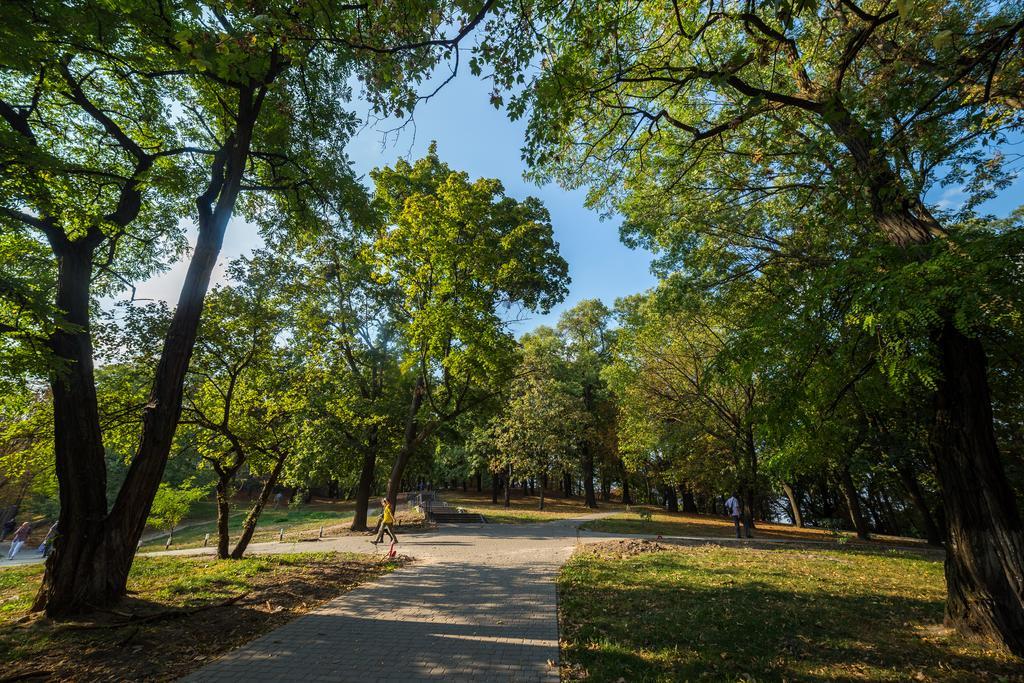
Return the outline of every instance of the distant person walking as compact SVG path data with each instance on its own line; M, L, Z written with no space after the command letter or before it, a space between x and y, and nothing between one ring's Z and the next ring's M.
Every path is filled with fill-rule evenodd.
M26 542L31 532L31 524L28 522L24 522L15 532L13 537L8 559L13 560L16 555Z
M382 511L379 523L379 532L377 538L372 542L375 546L383 541L385 533L390 537L393 543L397 543L397 538L393 530L394 518L389 501L385 498L381 498Z
M284 497L284 493L279 491L275 494L274 501L274 509L278 508L282 504Z
M747 538L751 538L751 534L748 521L742 514L742 505L737 495L733 494L725 503L726 512L731 517L734 522L736 535L737 539L741 538L740 525L742 517L745 534Z

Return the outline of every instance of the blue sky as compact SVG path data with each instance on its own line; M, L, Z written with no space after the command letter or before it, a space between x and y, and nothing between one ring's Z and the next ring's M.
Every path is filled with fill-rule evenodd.
M584 192L568 192L554 185L540 187L523 179L524 165L520 157L524 123L510 121L505 114L489 105L490 85L465 69L433 98L417 107L414 118L395 139L382 143L382 130L395 127L395 121L364 127L346 149L358 173L365 175L372 168L393 163L398 157L422 158L432 140L437 140L439 156L453 168L467 172L471 177L487 177L501 180L510 196L520 199L532 195L540 198L551 214L553 228L563 256L568 263L572 281L568 298L548 315L531 314L515 326L517 333L525 332L542 323L554 324L559 312L586 298L599 298L611 306L618 297L644 290L656 284L649 270L651 256L647 252L628 249L618 240L618 221L601 220L598 214L584 208ZM254 228L237 219L230 224L215 278L222 279L225 264L261 244ZM167 272L138 287L137 296L175 301L187 266L181 262ZM354 102L355 111L365 118L365 105Z
M597 214L585 208L583 191L568 192L552 184L541 187L523 180L524 165L520 157L524 122L510 122L504 112L493 109L489 102L490 84L464 70L435 96L417 108L413 121L385 142L382 131L397 126L394 121L364 127L345 150L359 173L364 175L374 167L392 164L398 157L421 158L432 140L437 140L439 156L452 167L466 172L472 177L488 177L501 179L509 195L520 199L530 195L539 197L550 211L556 239L569 266L572 281L567 299L548 315L533 314L515 325L516 333L526 332L541 323L554 324L560 312L585 298L599 298L611 307L616 298L648 289L657 282L649 270L651 255L645 251L628 249L618 239L618 220L601 220ZM225 264L261 245L255 228L236 218L229 227L214 281L222 281ZM165 273L137 287L137 296L175 302L188 264L180 262ZM982 208L996 215L1004 215L1021 203L1024 196L1024 176L1018 176L1014 184ZM936 188L929 199L945 209L963 200L959 187ZM1020 154L1024 141L1016 138L1006 151L1010 154ZM351 105L360 116L367 118L366 105L356 101Z

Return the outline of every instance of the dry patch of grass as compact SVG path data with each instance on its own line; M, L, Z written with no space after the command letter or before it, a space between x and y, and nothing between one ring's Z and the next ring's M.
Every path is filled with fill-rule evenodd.
M585 547L562 570L559 581L563 680L613 681L748 680L824 681L829 680L900 681L1024 681L1024 661L983 645L965 640L941 627L945 595L942 562L929 553L871 548L736 548L706 544L682 547L635 540Z
M137 557L128 584L130 595L114 608L76 621L53 621L27 612L42 575L41 565L0 570L0 654L6 676L24 676L16 680L147 681L172 681L220 655L275 628L356 585L394 569L400 562L382 562L369 555L330 553L307 553L275 556L257 556L236 561L178 557Z

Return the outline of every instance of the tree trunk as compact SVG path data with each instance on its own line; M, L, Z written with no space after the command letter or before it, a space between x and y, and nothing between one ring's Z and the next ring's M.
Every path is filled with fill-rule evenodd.
M632 505L632 499L630 493L629 481L628 476L625 472L623 472L622 487L622 503L625 505Z
M282 470L286 457L286 453L280 453L270 475L264 485L258 498L250 510L244 522L239 540L230 555L231 559L241 559L254 534L259 517L275 486Z
M363 454L362 467L356 493L356 502L354 515L350 530L355 531L367 531L368 511L369 501L372 491L375 475L375 466L377 454L376 432L375 429L368 439L367 447Z
M562 485L563 497L567 498L571 496L571 488L572 484L571 479L571 474L568 472L564 472L562 479Z
M90 288L93 252L89 245L68 243L54 247L58 260L56 306L64 314L49 341L49 348L63 364L52 372L50 383L53 397L55 470L59 486L59 533L47 561L44 578L33 605L34 612L46 608L49 616L68 615L88 610L90 604L108 604L120 595L120 573L126 574L135 548L110 549L106 543L107 483L104 451L95 385L89 319Z
M943 535L940 527L936 521L931 509L927 502L916 475L909 463L901 463L896 468L900 481L918 512L922 521L922 530L929 545L941 546L943 542Z
M498 504L498 496L500 480L500 476L496 473L492 471L491 476L492 500L492 504Z
M588 508L594 509L598 508L594 487L594 458L593 447L589 440L584 440L583 447L582 472L585 504ZM595 407L594 386L588 382L584 387L583 396L584 405L589 413L595 414Z
M663 488L667 511L675 513L679 512L678 499L674 486L666 485Z
M425 436L419 432L418 415L424 397L425 387L421 377L416 383L413 389L409 410L407 417L402 447L396 457L388 485L387 498L393 510L397 510L396 503L405 468L418 442Z
M91 255L64 263L64 255L58 254L60 268L77 274L63 283L58 272L57 307L67 312L66 321L82 320L86 332L55 332L53 339L57 351L71 351L79 368L71 372L72 381L65 384L63 402L81 405L58 419L55 391L55 434L63 434L65 445L55 444L56 466L61 498L61 529L31 610L45 610L49 617L68 616L111 604L125 594L128 575L157 490L161 481L181 411L184 380L193 351L205 296L238 195L262 98L254 98L254 86L239 90L239 115L234 133L213 161L209 186L197 200L199 233L175 311L168 329L149 399L143 411L141 441L110 512L106 514L106 475L98 421L87 414L95 408L95 384L82 385L86 374L92 375L91 345L88 335L88 305ZM68 297L71 307L61 306L61 298ZM65 424L74 415L76 424Z
M512 485L512 469L510 465L504 477L504 508L510 508L510 492Z
M749 530L755 529L756 492L753 486L746 486L743 492L743 513Z
M539 510L544 510L545 506L545 487L541 485L539 495Z
M482 472L477 471L475 476L476 490L477 494L482 492Z
M755 529L756 493L758 485L758 457L752 424L748 423L745 428L747 467L749 479L746 487L744 504L749 529Z
M602 475L601 480L601 498L602 502L609 502L611 498L611 482L610 478L606 475Z
M935 398L935 414L930 436L930 448L943 494L948 541L945 568L947 584L945 622L961 631L976 634L1000 643L1017 656L1024 656L1024 532L1013 491L1007 480L994 435L987 375L987 360L980 341L966 337L948 320L936 336L941 374Z
M799 528L803 528L803 521L797 497L791 485L785 482L783 482L782 486L789 502L790 508L790 512L794 525Z
M693 495L688 486L683 482L679 482L678 487L682 503L682 508L683 512L692 513L696 513L698 510L696 502Z
M594 481L594 462L590 444L584 442L583 451L582 469L583 471L583 486L586 506L593 509L598 507L595 494Z
M967 337L955 327L952 312L947 311L933 333L940 370L929 446L943 494L947 544L946 572L947 586L946 623L964 632L977 634L1000 643L1016 655L1024 657L1024 532L1012 489L1008 484L994 433L985 353L980 341ZM884 157L874 152L878 147L876 138L836 100L830 103L827 123L852 155L869 196L873 217L881 232L895 245L928 244L938 223L924 211L914 215L910 208L924 205L918 198L899 191L901 184Z
M217 554L218 559L227 559L229 555L230 532L229 528L230 510L230 484L233 473L230 474L223 470L219 470L216 488L217 518L217 531L218 535Z
M841 486L841 490L845 499L850 518L859 539L866 540L870 540L870 531L864 518L860 501L859 495L854 485L850 471L848 466L843 466L839 472L839 477Z

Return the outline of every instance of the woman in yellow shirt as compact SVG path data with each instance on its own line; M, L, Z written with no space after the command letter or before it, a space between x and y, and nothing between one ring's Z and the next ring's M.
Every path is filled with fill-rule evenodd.
M376 545L382 542L385 534L391 537L392 543L397 543L397 538L393 530L394 519L390 504L386 498L381 498L382 512L379 524L379 534L372 544Z

